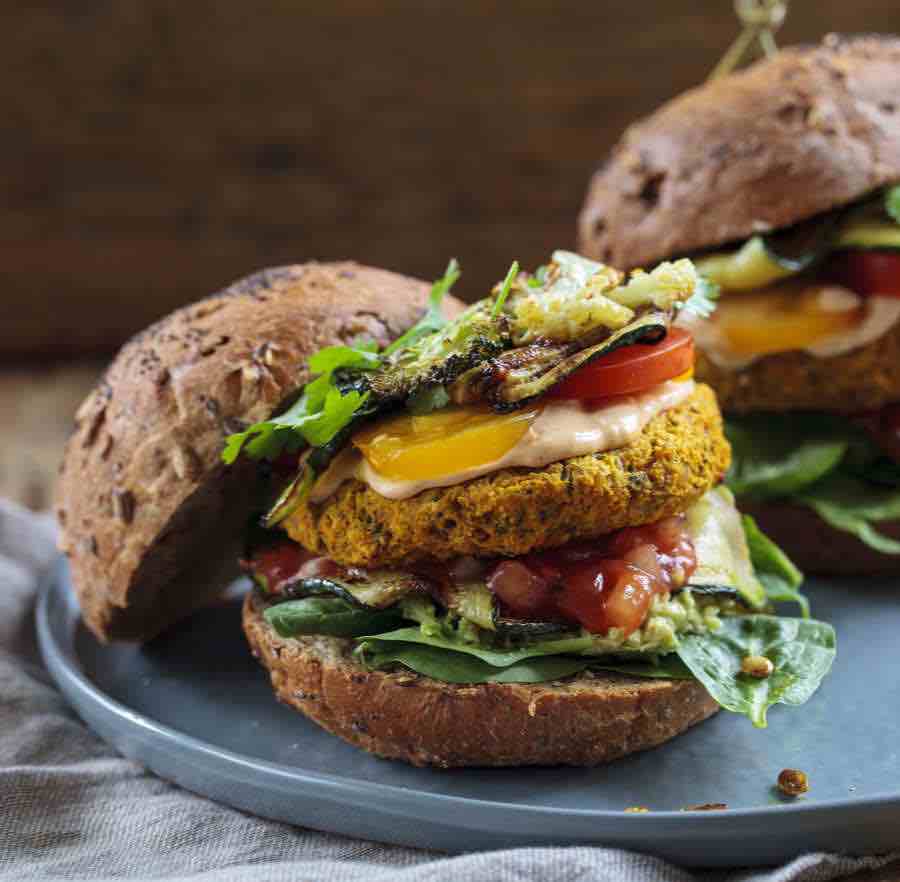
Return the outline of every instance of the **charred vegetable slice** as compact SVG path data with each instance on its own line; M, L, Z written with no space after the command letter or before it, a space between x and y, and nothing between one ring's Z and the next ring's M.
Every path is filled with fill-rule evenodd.
M313 577L296 580L285 587L284 593L287 598L298 599L310 596L332 595L357 606L372 610L386 609L414 591L423 590L425 584L411 573L388 571L371 571L354 580L352 572L346 578L324 577Z
M525 640L569 633L578 633L576 626L570 623L520 620L507 618L496 618L494 624L494 630L499 636L519 640Z
M450 390L450 398L460 404L488 400L495 409L503 411L520 407L536 399L564 380L569 375L593 360L624 346L639 342L656 342L665 336L670 322L670 317L666 313L654 312L639 318L612 334L604 333L601 341L596 340L597 335L568 344L547 343L538 342L512 350L473 369L460 377Z
M462 618L485 630L493 632L502 638L524 639L544 637L548 635L561 634L579 630L575 625L559 622L520 620L501 616L495 595L481 581L456 587L448 593L445 600L448 609Z
M734 505L734 497L725 487L719 487L709 492L686 512L687 528L693 542L698 563L697 568L691 578L691 586L695 591L698 586L732 586L750 606L757 609L762 608L766 602L766 593L754 570L741 517Z

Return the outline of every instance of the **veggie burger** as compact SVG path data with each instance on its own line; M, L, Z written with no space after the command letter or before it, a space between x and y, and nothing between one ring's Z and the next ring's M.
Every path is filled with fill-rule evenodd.
M727 483L766 528L807 569L824 572L868 572L900 569L900 102L900 39L884 37L830 38L817 47L790 48L741 72L712 81L677 98L629 129L593 179L580 219L579 240L585 254L626 267L686 255L692 257L699 273L718 286L721 296L714 315L692 315L686 323L700 350L696 374L716 390L728 417L726 431L735 455Z
M832 628L808 618L797 569L735 506L731 492L720 484L731 457L713 392L693 379L694 343L674 319L711 313L711 288L684 259L629 276L570 252L556 251L549 264L528 275L514 265L488 296L449 319L441 304L459 275L454 262L432 287L424 317L390 342L359 332L309 354L293 404L229 434L222 456L228 468L272 488L274 503L251 520L241 564L255 584L244 605L244 629L279 698L335 734L378 755L438 766L600 763L666 741L724 706L764 726L769 705L803 703L817 687L835 655ZM795 600L800 617L774 616L772 604Z

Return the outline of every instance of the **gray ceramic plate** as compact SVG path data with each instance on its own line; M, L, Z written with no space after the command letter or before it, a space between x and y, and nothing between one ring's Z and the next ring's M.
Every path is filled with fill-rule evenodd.
M805 851L885 852L900 844L900 593L890 583L814 583L808 587L817 616L834 622L839 634L839 662L819 693L803 709L774 708L768 730L755 730L747 720L724 712L663 747L593 770L556 768L495 770L431 771L372 757L339 741L275 701L264 673L249 655L240 629L238 600L205 611L145 647L99 645L81 625L64 565L43 593L38 612L38 631L44 658L58 685L89 725L127 756L188 789L250 812L318 829L384 841L450 850L482 849L524 845L591 843L649 852L685 865L757 865L778 862ZM783 767L801 768L811 777L811 793L796 802L781 802L772 786ZM726 802L728 811L682 811L686 806ZM649 806L650 813L624 813L628 806Z

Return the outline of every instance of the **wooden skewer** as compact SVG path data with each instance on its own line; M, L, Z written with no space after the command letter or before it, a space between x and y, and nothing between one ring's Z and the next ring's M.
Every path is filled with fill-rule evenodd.
M743 62L754 43L758 44L765 56L772 56L778 51L774 35L783 23L787 13L788 0L735 0L734 4L736 13L741 21L744 28L725 53L710 75L711 80L732 72Z

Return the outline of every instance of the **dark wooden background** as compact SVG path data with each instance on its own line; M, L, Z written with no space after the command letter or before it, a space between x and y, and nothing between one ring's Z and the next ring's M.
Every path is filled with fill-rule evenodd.
M349 257L431 278L455 255L464 263L463 293L478 297L514 258L535 265L555 245L572 245L573 223L587 178L626 122L704 77L737 31L730 0L317 0L68 0L64 2L2 3L4 75L0 80L0 176L6 196L1 219L0 355L7 360L111 351L129 333L181 303L202 296L259 267L292 261ZM900 30L898 0L794 0L782 41L814 40L829 30Z
M74 407L106 360L128 335L180 304L203 296L262 266L311 259L353 258L432 279L453 255L463 262L462 294L478 298L515 258L533 267L555 246L572 246L576 215L588 177L627 122L705 77L739 29L728 0L180 0L9 0L0 3L0 401L0 493L43 508ZM900 31L899 0L793 0L781 42L815 41L828 31Z

